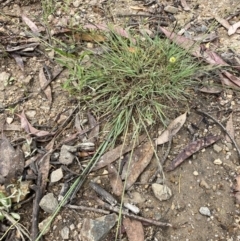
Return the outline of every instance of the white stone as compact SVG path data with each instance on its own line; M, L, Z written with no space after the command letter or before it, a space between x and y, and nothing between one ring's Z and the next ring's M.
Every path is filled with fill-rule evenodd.
M215 159L213 163L216 165L222 165L222 161L219 159Z
M208 207L201 207L199 210L200 214L204 215L205 216L209 216L210 218L211 214L211 213Z
M194 171L193 174L194 176L198 176L200 174L196 171Z
M152 185L152 189L154 193L155 197L161 201L167 200L171 198L172 194L172 192L170 188L169 188L165 185L155 183L153 184Z
M63 173L62 168L59 168L55 170L51 173L50 179L51 183L53 183L57 182L62 179L63 175Z

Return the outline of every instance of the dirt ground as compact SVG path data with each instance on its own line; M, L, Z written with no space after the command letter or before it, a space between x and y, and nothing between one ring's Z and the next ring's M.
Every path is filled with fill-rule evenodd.
M196 107L214 116L225 126L231 112L232 112L235 141L240 147L240 97L238 89L233 89L223 86L220 93L201 93L196 85L196 90L192 90L192 97L189 101L187 110L182 107L180 102L174 104L181 107L171 115L173 119L188 110L187 120L182 129L174 136L170 152L167 160L167 164L186 146L195 138L204 136L209 133L223 137L220 141L196 153L173 171L165 173L167 186L172 190L172 197L165 201L160 201L155 197L150 184L146 184L143 180L152 175L158 166L154 158L130 191L132 195L138 197L137 206L139 207L141 216L173 224L174 228L167 228L150 225L144 225L144 240L153 241L167 240L210 241L224 240L233 241L240 240L240 209L232 192L235 182L235 178L240 173L239 156L235 146L225 138L225 134L216 122L208 118L204 119L194 111ZM127 27L127 23L138 21L144 29L151 28L151 24L145 24L140 17L119 17L120 15L141 14L140 7L145 3L149 13L155 11L156 6L161 7L169 5L176 6L179 10L173 14L166 14L169 31L173 29L177 32L191 22L191 26L186 34L196 36L203 33L201 29L212 28L216 31L218 39L210 44L219 54L232 52L236 56L240 57L240 37L239 32L229 36L226 29L222 25L213 25L213 20L216 15L225 18L237 14L228 21L232 25L240 20L240 5L238 0L198 0L186 1L191 11L184 11L179 1L156 1L152 4L142 1L86 1L70 0L67 9L62 1L56 1L54 12L48 16L50 34L66 27L70 22L74 26L87 24L91 22L97 24L110 22L117 26ZM68 73L65 69L51 84L53 102L50 106L45 94L41 93L33 98L19 103L14 107L9 107L0 113L0 123L5 123L9 117L12 121L8 128L4 126L3 131L13 144L18 142L27 135L20 126L20 121L16 114L20 114L24 110L29 121L35 128L49 131L63 122L55 117L62 115L64 121L70 113L77 106L78 98L71 95L61 87L68 78ZM2 54L0 61L0 73L5 72L9 73L12 81L0 83L0 104L1 108L29 94L39 92L39 70L44 64L54 69L57 65L49 50L40 42L39 51L34 52L33 56L22 56L24 67L23 71L13 58ZM29 38L29 28L21 19L21 11L40 27L44 28L42 6L38 1L0 1L0 31L1 49L19 42ZM43 240L64 240L61 234L64 227L70 228L69 238L65 240L81 240L80 235L83 219L87 217L94 219L102 215L98 213L73 209L65 207L59 213L52 224L49 232L44 236ZM98 207L93 197L93 192L85 184L83 190L79 191L73 204ZM22 205L19 211L22 218L21 223L31 231L32 201ZM106 190L111 191L107 175L101 175L106 173L106 167L97 172L93 172L88 181L98 176L98 181ZM59 137L58 142L76 132L72 121ZM62 180L53 185L49 185L46 192L51 192L57 197L61 189ZM151 136L156 139L163 127L159 126L152 130ZM114 227L105 239L107 241L114 240L116 230ZM211 211L209 216L202 215L199 211L201 207L206 207ZM159 155L164 155L167 149L167 144L157 150ZM212 81L220 84L220 79L216 75L205 81ZM77 173L77 163L67 167ZM41 210L40 215L40 221L49 216ZM52 163L50 173L61 165ZM189 130L190 125L198 126L192 134ZM121 235L121 240L128 240L124 231ZM92 42L85 42L87 46ZM125 197L130 198L126 193Z

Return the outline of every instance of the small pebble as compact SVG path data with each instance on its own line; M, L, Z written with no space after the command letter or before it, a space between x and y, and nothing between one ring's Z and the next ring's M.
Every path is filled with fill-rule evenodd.
M215 144L214 143L213 148L216 153L218 153L222 151L222 147L218 146L220 145Z
M176 14L178 12L178 8L168 5L164 8L165 13L166 12L170 12L168 13Z
M194 171L193 174L194 176L198 176L200 174L196 171Z
M211 213L208 207L201 207L199 210L200 214L204 215L205 216L209 216L210 218L211 214Z
M222 161L219 159L215 159L214 162L215 165L222 165Z
M201 180L199 185L201 186L199 187L202 187L206 189L210 189L210 187L204 179Z

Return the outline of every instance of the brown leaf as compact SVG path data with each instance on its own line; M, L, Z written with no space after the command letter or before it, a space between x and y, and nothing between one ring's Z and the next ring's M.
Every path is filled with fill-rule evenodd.
M24 71L24 65L22 57L18 54L12 53L11 54L11 55L15 60L18 66L19 66L22 71Z
M18 146L16 150L15 149L15 153L12 157L11 162L11 168L6 178L6 183L4 184L9 184L13 182L15 182L22 176L24 168L25 162L24 154L21 148Z
M112 190L115 195L118 196L122 195L123 191L123 184L120 176L119 175L119 174L114 165L109 164L108 167L108 175L111 187L112 187Z
M221 89L217 87L203 87L199 89L200 92L212 94L218 94L222 92L222 89Z
M224 27L228 30L231 28L233 29L231 30L230 31L234 30L233 26L230 25L228 21L224 19L219 17L220 16L215 16L216 21L217 21ZM235 32L240 33L240 30L236 30L235 28Z
M170 137L176 135L176 134L181 128L185 122L186 121L187 113L186 111L185 113L179 116L174 120L170 123L166 130L156 139L156 145L160 145L165 143L169 141Z
M181 151L178 155L172 162L167 169L167 171L171 171L173 170L182 163L182 162L195 153L208 146L214 143L220 139L221 139L221 136L217 136L209 135L205 137L197 140L191 143Z
M226 77L232 82L239 87L240 87L240 78L239 78L232 74L227 71L223 71L222 74Z
M49 174L50 166L50 159L53 147L55 141L54 137L52 140L45 148L47 152L47 153L42 156L42 157L38 162L39 170L41 174L41 188L43 194L44 192L47 184L49 180L48 178Z
M46 76L45 76L43 67L42 67L39 72L39 79L40 87L43 88L48 80L46 78ZM50 103L52 103L52 97L51 88L49 84L44 90L44 92L46 96Z
M223 75L224 74L219 73L219 76L223 85L229 86L235 88L239 87L236 85L228 79L228 78Z
M136 40L130 36L126 30L118 26L114 26L110 28L105 24L97 24L95 25L91 24L88 24L84 25L85 30L86 29L93 30L98 30L96 29L102 30L108 32L113 31L117 33L117 34L121 36L129 39L134 43L136 42Z
M144 232L143 227L141 222L136 220L132 220L128 218L124 218L123 220L123 224L126 231L127 235L129 241L144 241Z
M231 26L230 27L228 30L228 34L229 36L235 33L240 26L240 21L236 23Z
M1 152L0 159L0 176L2 177L6 177L8 174L11 168L11 163L13 158L15 154L15 151L8 139L3 135L2 136L0 140L0 154Z
M175 43L184 49L188 50L194 56L200 58L202 58L207 62L211 64L218 65L223 65L228 66L228 64L217 54L216 53L209 50L204 50L206 51L202 52L201 48L198 44L198 43L185 37L181 36L169 31L162 27L159 27L162 32L170 39Z
M146 142L146 143L139 147L137 148L141 148L141 154L142 154L139 158L139 160L132 165L128 173L128 175L126 181L126 190L128 190L136 181L139 176L147 166L150 162L154 153L154 149L151 142Z
M39 35L39 31L40 32L38 28L35 24L35 23L31 21L28 17L23 14L21 15L22 17L22 19L27 25L35 35Z
M234 131L233 122L232 113L231 113L228 120L226 124L226 129L232 138L234 139ZM226 135L226 141L228 142L232 142L228 135Z
M137 146L146 138L145 135L143 135L139 137L138 141L132 144L127 144L127 143L120 145L112 150L109 151L102 156L101 157L99 161L93 169L94 171L106 166L109 164L110 164L115 161L119 158L126 153L130 151Z
M230 25L228 21L224 19L219 17L220 16L215 16L215 20L217 21L223 26L227 29L229 29L231 25Z
M37 130L36 128L32 127L33 126L29 123L25 114L23 110L20 116L18 113L17 115L21 120L21 126L26 132L34 135L38 137L42 137L50 135L51 134L47 131Z
M91 129L92 127L92 129L89 134L88 137L89 141L96 142L98 138L99 132L99 128L100 128L98 123L93 115L89 112L87 114L90 127Z

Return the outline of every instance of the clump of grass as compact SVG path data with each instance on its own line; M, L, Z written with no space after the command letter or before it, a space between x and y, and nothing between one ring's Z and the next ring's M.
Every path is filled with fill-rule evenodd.
M160 119L163 124L167 117L166 111L172 108L171 103L175 101L184 101L187 95L187 88L191 87L194 83L193 77L200 68L199 64L191 57L187 53L187 51L180 48L168 40L157 37L153 39L146 37L140 37L133 39L127 39L116 34L112 33L101 46L104 51L102 55L93 55L86 51L82 52L78 59L72 59L67 65L70 70L70 79L65 83L65 88L81 94L81 100L91 109L99 114L99 116L111 116L110 128L113 129L113 136L116 137L123 133L126 127L134 123L138 123L140 119L144 121L146 125L151 124ZM71 85L74 81L75 85Z

